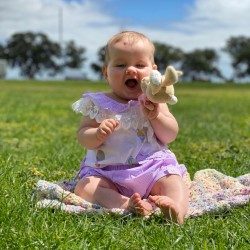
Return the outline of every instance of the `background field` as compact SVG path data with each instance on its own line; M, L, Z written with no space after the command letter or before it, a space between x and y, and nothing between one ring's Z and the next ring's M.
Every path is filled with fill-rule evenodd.
M35 202L32 198L35 183L40 179L55 181L72 178L77 170L85 151L77 144L76 133L81 117L71 111L71 104L80 97L82 92L103 90L107 88L104 83L76 82L20 82L0 81L0 181L1 187L0 204L0 249L7 249L103 249L249 249L250 245L249 221L250 205L228 211L187 220L183 227L167 223L161 218L156 218L146 221L140 218L132 217L122 217L111 215L71 215L56 211L35 209ZM214 85L198 84L180 84L176 86L176 92L180 103L170 107L180 126L180 132L177 140L170 145L180 162L185 164L192 176L197 170L208 168L214 168L228 175L237 176L249 172L250 160L249 154L250 142L250 85Z

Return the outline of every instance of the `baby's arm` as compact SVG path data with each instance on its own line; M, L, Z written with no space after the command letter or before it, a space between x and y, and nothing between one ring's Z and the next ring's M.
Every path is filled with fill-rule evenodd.
M80 144L84 147L88 149L93 149L97 148L106 141L106 140L110 134L112 134L115 129L118 126L119 122L113 119L107 119L101 122L102 123L98 123L94 120L89 118L90 117L85 117L81 124L79 129L78 130L77 137Z
M154 130L154 132L156 136L163 144L167 144L175 140L176 137L179 129L178 124L175 118L170 112L166 104L161 103L159 104L153 103L149 101L145 101L147 102L142 103L143 112L148 118Z

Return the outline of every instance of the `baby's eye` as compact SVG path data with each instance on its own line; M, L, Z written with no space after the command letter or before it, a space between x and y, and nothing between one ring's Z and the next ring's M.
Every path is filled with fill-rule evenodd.
M115 66L119 68L122 68L126 66L125 64L116 64Z
M144 68L146 66L143 64L137 64L136 67L139 68Z

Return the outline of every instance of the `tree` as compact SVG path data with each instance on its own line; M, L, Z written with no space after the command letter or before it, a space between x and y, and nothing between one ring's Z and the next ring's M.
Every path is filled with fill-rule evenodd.
M28 32L26 33L16 33L8 40L5 48L6 58L12 67L16 66L20 67L21 74L29 78L34 78L36 74L42 71L46 70L51 73L55 73L61 71L61 66L57 62L61 55L61 49L59 44L55 42L50 41L46 35L41 33L34 33Z
M6 56L5 49L3 45L1 43L0 46L0 79L5 78L6 76L7 67Z
M250 37L239 36L237 37L232 37L227 40L225 48L223 50L229 54L232 59L232 67L233 67L235 72L234 72L236 77L242 78L250 75Z
M80 68L86 59L84 56L85 50L86 52L85 48L81 47L77 47L74 41L69 41L66 45L65 51L64 54L65 54L64 59L64 64L62 64L66 67L73 68Z
M13 35L7 42L6 47L0 46L0 56L2 55L8 62L12 67L16 66L20 68L22 75L32 79L39 73L43 72L47 72L51 75L55 75L56 73L61 72L63 68L67 67L76 69L81 67L86 58L84 57L85 49L81 47L77 47L73 41L67 42L65 49L62 49L60 45L56 42L51 41L45 34L41 33L34 33L29 32L25 33L17 33Z
M181 49L173 47L169 45L157 42L154 42L155 48L155 62L158 67L158 70L162 72L163 73L168 65L174 64L180 62L183 56L183 53Z
M182 69L184 72L186 78L190 78L190 80L206 80L210 81L212 76L217 76L215 77L224 78L219 70L215 65L218 59L218 56L215 50L211 49L205 49L203 50L197 49L189 53L185 53L184 56L182 64Z
M0 45L0 59L2 59L6 57L5 52L4 46L1 44Z
M105 56L105 46L104 46L99 49L97 54L98 58L98 62L96 63L92 63L91 66L92 70L96 73L97 73L100 79L104 78L103 77L102 70L103 64L104 66Z

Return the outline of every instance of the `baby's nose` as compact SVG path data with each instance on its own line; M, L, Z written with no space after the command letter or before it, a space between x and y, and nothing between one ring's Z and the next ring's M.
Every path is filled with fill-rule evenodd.
M126 75L135 75L137 72L135 67L134 66L131 66L127 67L126 71Z

